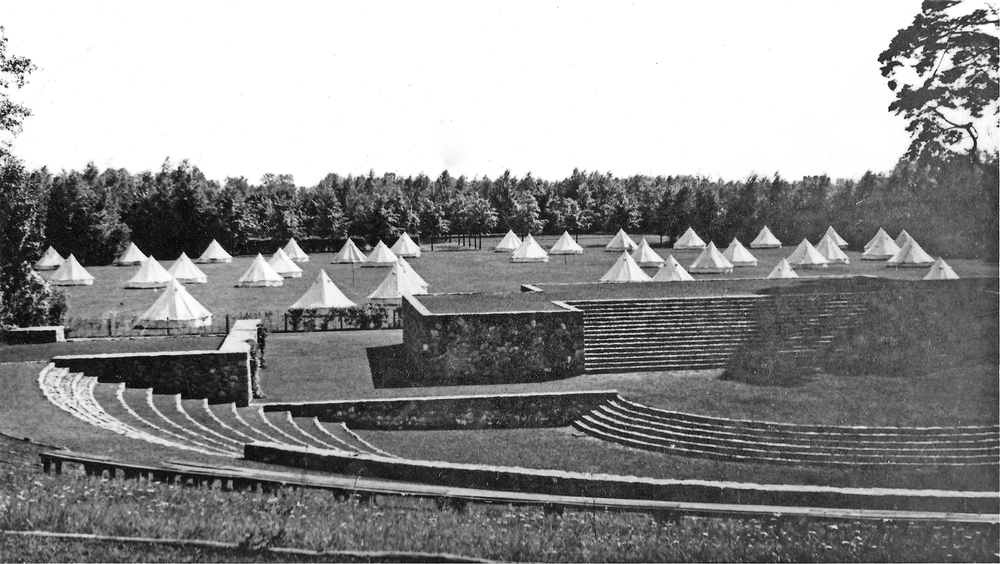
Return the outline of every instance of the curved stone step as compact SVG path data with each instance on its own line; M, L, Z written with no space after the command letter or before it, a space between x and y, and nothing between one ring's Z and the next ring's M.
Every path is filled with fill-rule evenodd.
M228 451L220 449L208 444L202 444L192 439L184 433L173 429L172 423L158 411L150 400L152 389L130 389L121 384L116 392L121 404L134 421L139 422L145 432L157 436L170 446L196 451L205 454L230 457L235 455L235 451Z
M210 408L207 399L182 399L181 404L184 412L201 426L222 439L240 446L259 439L250 435L241 432L218 417Z
M837 448L841 447L854 448L860 444L877 445L889 448L931 449L950 448L963 449L968 448L998 451L1000 447L996 437L972 439L950 440L946 437L890 434L874 434L864 435L841 433L802 432L790 429L784 430L746 428L726 423L712 424L691 422L680 419L655 419L622 407L611 401L595 410L606 413L608 417L622 421L664 430L671 432L684 432L704 435L724 440L738 440L751 441L760 440L787 444Z
M250 408L237 408L234 403L216 404L209 403L206 407L208 411L218 419L225 426L234 430L235 432L248 438L249 442L257 441L274 442L282 442L270 434L252 425L243 417L242 412Z
M338 437L342 441L348 445L350 450L365 453L391 457L397 456L386 452L376 447L349 429L345 423L341 422L322 422L317 419L316 424L324 429L329 435Z
M932 463L938 460L957 462L980 460L985 457L997 458L1000 454L996 448L953 448L946 446L915 448L909 447L873 446L861 441L848 445L818 445L787 441L769 437L719 437L694 429L669 429L647 425L611 416L612 415L596 410L586 417L589 422L601 425L617 434L633 433L647 441L661 441L665 444L695 445L698 449L711 450L716 449L720 452L751 453L768 453L779 458L794 460L841 460L846 462L855 461L861 463L878 463L894 461Z
M689 456L696 456L735 461L751 461L827 465L893 465L916 466L970 466L996 464L996 457L906 456L885 457L876 455L856 454L849 456L838 456L817 452L811 453L768 450L752 445L737 447L714 445L694 441L659 437L620 427L585 416L572 425L576 428L604 439L647 449Z
M802 424L752 420L742 420L677 412L643 405L618 396L613 403L637 412L668 419L677 419L714 425L727 424L747 428L784 430L798 432L837 433L863 435L909 435L913 436L944 435L955 437L969 437L1000 438L1000 425L976 426L897 427L881 426L853 426Z

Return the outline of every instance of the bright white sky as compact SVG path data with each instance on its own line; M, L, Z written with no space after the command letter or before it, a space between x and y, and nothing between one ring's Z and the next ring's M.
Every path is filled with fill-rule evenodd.
M11 52L30 57L40 68L16 97L34 110L13 149L32 168L124 167L133 172L158 169L168 155L174 162L187 158L213 179L242 175L255 182L266 172L293 174L298 185L313 185L327 173L421 173L495 177L506 169L548 179L565 178L575 168L627 174L697 174L736 180L752 172L796 178L814 174L856 178L867 170L889 171L909 144L903 120L887 113L893 96L879 72L878 55L919 10L919 0L811 2L800 1L621 2L299 2L32 2L0 1L0 25L5 26Z

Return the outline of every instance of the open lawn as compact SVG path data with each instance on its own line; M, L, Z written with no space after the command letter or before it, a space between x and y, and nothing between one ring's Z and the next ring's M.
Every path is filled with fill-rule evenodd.
M451 245L435 245L435 252L426 249L422 257L407 260L428 283L430 293L471 292L517 292L521 284L564 284L596 281L612 266L619 255L603 251L602 247L586 247L583 255L551 257L548 263L511 263L508 254ZM385 277L387 269L331 264L333 254L312 254L310 262L299 264L305 271L300 279L286 279L283 286L274 288L234 288L236 281L246 270L254 257L236 256L231 264L198 265L208 275L208 283L188 285L189 292L219 318L229 315L260 314L269 311L280 315L308 289L321 269L325 270L349 298L359 304L367 303L367 297ZM133 317L143 313L159 294L159 290L126 290L123 285L140 267L93 266L87 268L96 279L92 286L66 287L70 307L68 315L75 318ZM928 269L887 269L882 261L862 261L859 252L849 251L851 265L799 271L802 277L860 275L875 275L892 278L921 279ZM792 253L793 246L779 249L752 251L759 260L759 267L736 268L732 274L696 275L699 280L749 278L764 278L781 259ZM956 259L948 261L961 277L998 277L998 265L975 260ZM697 258L698 251L676 251L665 248L655 248L664 259L670 253L686 267ZM669 296L683 285L665 283L654 285ZM555 237L539 237L540 243L547 247L554 243ZM655 269L647 268L647 273L655 275ZM162 261L167 268L172 261Z

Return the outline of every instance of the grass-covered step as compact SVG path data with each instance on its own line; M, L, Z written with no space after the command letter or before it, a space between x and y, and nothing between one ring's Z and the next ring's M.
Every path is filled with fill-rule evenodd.
M219 436L193 419L184 409L179 394L155 394L150 389L147 393L147 400L153 408L168 424L167 428L171 430L182 434L197 444L218 449L236 452L242 447L241 443Z
M297 431L286 427L281 418L272 421L259 405L252 405L246 408L242 408L238 410L244 419L251 425L272 437L272 440L278 443L305 446L316 446L310 445L305 439L297 437Z
M796 432L827 433L837 433L854 436L905 435L923 437L930 436L943 437L992 438L1000 440L1000 425L949 426L931 427L849 426L804 424L749 420L738 420L671 411L642 405L619 396L614 400L614 404L648 415L665 419L677 419L714 425L727 424L735 427Z
M270 423L274 425L303 444L311 447L328 449L334 446L331 443L322 439L310 430L299 425L297 421L287 412L279 412L263 413Z
M117 394L124 409L131 415L132 419L141 423L143 430L147 433L157 436L163 443L173 447L193 450L206 454L221 456L234 456L234 451L220 448L194 440L190 435L176 428L174 424L155 408L151 400L151 389L134 388L130 389L122 385L118 387Z
M740 452L746 449L779 454L781 458L796 459L813 456L827 456L839 459L856 460L863 463L867 461L889 461L898 460L904 462L946 460L952 462L976 461L986 457L996 458L1000 453L993 447L961 447L950 445L893 445L859 441L834 445L795 441L788 441L776 436L767 437L751 436L734 437L705 432L695 428L682 428L654 425L595 409L589 416L591 421L598 422L619 432L631 432L673 443L695 444L707 448L733 449Z
M698 433L723 439L758 440L823 447L856 447L868 445L876 445L885 448L930 449L978 449L988 452L1000 452L1000 445L995 436L983 435L959 435L959 439L948 436L923 436L893 433L860 435L853 433L827 432L813 432L743 427L726 421L714 423L697 422L679 418L660 418L647 416L619 405L615 402L609 402L596 410L618 420L670 431Z
M238 408L232 403L226 403L224 404L208 404L207 408L213 416L219 420L222 424L230 428L235 432L245 437L248 442L256 440L273 441L277 442L277 438L273 437L271 433L252 424L242 415L251 410L256 411L256 407Z
M230 443L240 445L253 440L257 440L256 437L248 436L222 420L210 409L207 399L193 399L189 400L181 400L181 406L185 414L210 433Z
M938 466L965 465L984 465L996 463L996 455L980 455L956 456L950 455L898 453L890 454L863 451L859 450L839 453L803 448L783 448L784 445L738 441L724 442L714 441L693 435L649 433L647 429L621 424L617 422L589 415L582 418L582 425L573 425L583 431L594 430L600 431L601 438L614 437L618 443L626 440L645 445L641 448L691 456L705 456L722 460L776 462L811 464L905 465Z

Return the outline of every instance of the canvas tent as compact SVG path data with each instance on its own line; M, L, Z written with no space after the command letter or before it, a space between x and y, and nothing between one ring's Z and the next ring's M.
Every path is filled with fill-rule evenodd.
M757 260L742 244L737 238L734 238L728 248L723 252L723 256L735 267L752 267L758 264Z
M117 259L114 264L117 266L132 266L141 264L147 259L146 255L142 253L140 249L131 241L126 249Z
M874 245L880 240L884 238L892 239L884 229L880 227L878 231L874 237L865 244L864 249L866 251Z
M365 256L350 238L348 238L345 244L335 256L332 262L335 263L349 263L353 264L365 262Z
M510 229L494 249L495 252L512 252L521 246L522 242L520 238Z
M773 234L766 225L765 225L754 240L750 243L750 247L756 249L761 249L780 248L782 244Z
M783 258L770 273L766 278L770 279L795 278L799 277L787 260Z
M583 254L583 249L570 235L567 230L564 233L550 249L548 254L558 255L579 254Z
M268 264L259 252L245 273L237 281L236 287L274 287L283 285L283 277L279 274Z
M50 284L61 286L84 285L92 285L94 281L94 277L83 268L71 253L61 266L52 273L48 280Z
M346 297L329 277L324 270L321 270L314 282L302 297L291 306L289 310L319 310L346 309L357 305Z
M635 243L626 233L623 229L619 229L619 230L612 240L606 245L605 250L607 252L620 252L625 251L630 252L636 249L638 247Z
M33 265L36 270L54 270L61 266L65 260L52 246L49 246L43 256Z
M836 246L840 247L844 247L848 245L847 241L842 238L835 230L833 226L829 226L824 236L825 237L829 237Z
M368 296L371 301L378 303L399 303L404 295L415 295L426 294L426 291L415 283L404 271L402 266L397 262L392 265L387 275L375 290Z
M690 226L679 239L673 244L673 248L678 250L691 249L702 249L706 248L706 244Z
M183 284L192 284L190 283L202 284L207 283L207 277L204 272L199 269L183 251L180 256L171 266L168 271L177 281Z
M827 268L830 262L821 254L817 250L807 239L804 239L787 259L787 262L794 267L799 268Z
M938 258L928 273L922 280L948 280L959 279L959 277L950 266L945 262L943 258Z
M627 251L623 251L613 266L600 278L600 282L607 283L649 282L653 279L641 269L632 258Z
M695 280L672 255L669 254L663 265L659 269L652 280L655 281L672 282L691 281Z
M222 246L214 239L196 261L198 263L230 263L232 260L232 256L222 248Z
M904 228L894 240L895 244L901 248L905 245L905 244L911 237L909 233L908 233Z
M391 249L397 257L412 258L420 257L421 253L421 249L410 237L405 231L393 245Z
M416 285L422 288L425 293L429 289L429 285L410 265L404 258L400 257L398 261L404 272Z
M268 262L273 270L284 278L301 278L303 269L293 262L289 256L285 253L283 249L279 248Z
M136 273L124 286L127 289L138 289L165 288L174 277L152 256L150 256L142 264L140 268Z
M923 267L932 266L936 261L927 253L922 248L915 239L909 237L905 243L896 254L887 260L886 267Z
M641 267L654 266L658 268L663 265L665 261L651 248L645 238L643 238L638 246L631 256L634 261Z
M535 240L529 233L524 239L521 245L511 254L511 262L519 263L532 262L548 262L549 258L546 252Z
M836 243L834 238L827 232L816 247L817 252L825 258L831 264L849 264L849 258L840 248Z
M285 254L293 261L297 263L300 262L309 262L309 257L300 247L293 237L291 238L284 248Z
M695 261L689 266L688 271L694 273L717 273L732 272L733 266L718 250L714 242L710 242Z
M138 318L136 324L137 328L151 329L155 328L196 327L210 326L212 322L212 314L187 291L178 281L171 279L163 293L157 298L149 309Z
M884 230L880 229L875 239L869 242L861 257L862 260L886 260L891 258L901 250Z
M397 263L398 258L380 239L378 243L362 264L362 267L391 267Z

